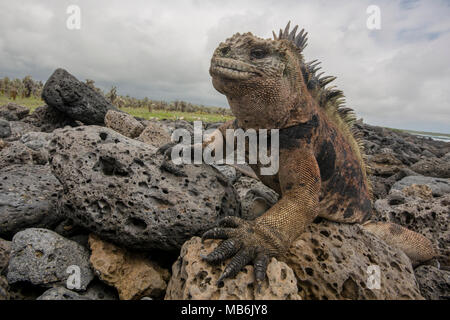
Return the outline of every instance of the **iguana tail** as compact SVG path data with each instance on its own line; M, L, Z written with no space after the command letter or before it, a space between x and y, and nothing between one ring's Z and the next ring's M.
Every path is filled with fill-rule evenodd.
M431 241L419 233L412 231L397 224L386 222L380 222L368 221L361 225L368 231L392 246L400 249L411 259L413 266L429 260L437 256L437 254L433 247Z

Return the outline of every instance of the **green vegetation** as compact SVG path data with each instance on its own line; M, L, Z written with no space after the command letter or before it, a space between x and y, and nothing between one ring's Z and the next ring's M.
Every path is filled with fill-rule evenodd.
M152 100L148 98L138 99L127 96L121 96L117 94L117 88L113 87L106 95L102 90L95 86L95 81L87 79L86 84L101 94L114 105L120 109L136 117L147 119L171 119L169 120L183 119L187 121L220 122L224 122L233 118L230 109L217 107L209 107L201 105L195 105L191 103L183 101L179 101L169 102ZM43 86L42 82L36 82L29 76L22 79L14 79L12 80L7 77L0 79L0 106L12 102L28 107L33 112L36 108L46 103L40 98L42 92Z
M224 122L234 118L231 116L198 112L189 112L173 111L155 110L149 111L148 108L140 107L133 108L125 107L120 109L134 116L150 120L159 120L164 119L175 120L180 119L188 121L197 121L197 120L205 122ZM0 94L0 106L12 102L29 108L32 113L36 108L45 104L43 100L34 97L24 98L19 97L14 100Z
M12 102L29 107L32 111L43 104L43 103L40 97L43 87L43 83L40 81L34 81L31 76L27 76L22 79L11 79L7 77L0 79L0 105Z
M188 121L197 121L197 120L205 122L224 122L229 120L233 118L232 116L226 116L218 114L211 114L199 112L189 112L173 111L155 110L149 111L145 108L119 108L122 110L136 117L147 119L168 119L173 120L180 119Z
M29 108L32 113L36 108L45 104L45 102L44 102L39 98L34 97L26 98L17 97L16 100L11 99L5 96L0 94L0 105L3 105L12 102L16 103L16 104L24 106Z

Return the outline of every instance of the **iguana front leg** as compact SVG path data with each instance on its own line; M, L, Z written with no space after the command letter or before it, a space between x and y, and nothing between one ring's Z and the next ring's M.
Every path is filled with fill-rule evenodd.
M296 150L280 150L280 165L279 178L282 195L281 199L270 209L265 214L253 221L248 221L235 217L227 217L219 222L219 226L204 233L202 239L226 239L214 251L201 258L212 263L217 263L232 257L218 281L219 282L225 278L234 276L246 265L253 260L255 276L258 287L265 277L267 267L271 257L283 255L292 243L316 217L320 187L320 172L312 150L305 145Z

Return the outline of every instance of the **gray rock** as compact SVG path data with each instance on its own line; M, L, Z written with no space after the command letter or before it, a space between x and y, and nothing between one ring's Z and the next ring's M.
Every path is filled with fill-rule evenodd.
M429 151L428 150L424 150L422 153L422 157L423 156L427 158L431 158L435 157L435 155Z
M87 298L94 300L119 300L119 297L116 289L107 285L99 280L94 279L89 285L87 290L85 291L87 292L81 292L80 295Z
M381 148L379 151L379 153L384 154L388 154L393 155L395 154L393 150L390 148Z
M25 134L20 138L20 142L21 142L27 147L33 150L33 156L35 160L35 163L43 164L48 162L48 155L47 148L49 141L51 137L51 133L41 132L30 132ZM40 161L36 161L37 158Z
M72 75L63 69L56 69L47 81L42 92L42 97L49 106L57 109L66 114L73 119L81 121L86 124L104 124L104 119L108 110L117 110L114 106L107 101L104 97L86 84L81 82Z
M424 185L428 185L432 190L433 196L438 197L450 192L450 179L438 178L422 176L416 176L407 176L402 179L398 181L392 186L391 190L402 190L406 187L410 186L413 184Z
M442 159L433 157L434 158L427 158L419 161L411 166L411 169L418 173L422 175L435 177L446 178L450 178L450 162Z
M51 133L39 132L30 132L25 134L21 137L20 141L29 148L33 150L38 151L43 149L47 146L49 141L51 137Z
M167 127L168 130L170 135L172 134L175 129L186 129L193 137L193 130L194 132L193 124L190 123L184 120L164 120L160 121L157 121L157 123L160 123Z
M238 274L224 281L223 284L217 285L217 281L226 267L226 263L221 263L213 265L201 259L200 255L209 253L216 248L220 242L216 240L202 242L199 237L194 237L185 243L180 251L180 255L172 267L172 276L168 284L164 300L299 300L297 282L292 269L284 263L272 258L267 268L267 274L266 278L261 285L261 291L256 288L254 277L253 266L249 265L245 266Z
M385 177L389 177L397 173L403 167L402 161L397 158L395 154L385 153L380 153L368 156L368 163L370 168L373 175L378 176Z
M359 224L338 223L324 220L317 223L310 224L306 229L294 242L285 256L284 261L295 271L300 295L306 300L341 300L345 299L358 300L375 300L422 299L413 271L410 260L400 249L387 245L384 241L369 233ZM370 282L370 273L369 266L378 266L380 271L379 275L380 287L372 288L366 285Z
M136 140L143 142L157 148L161 147L171 142L171 136L169 133L169 128L161 122L155 121L147 121L145 124L145 128L138 138Z
M84 296L83 296L76 292L70 290L64 287L55 287L46 291L40 296L35 300L92 300L91 298Z
M385 128L373 126L361 123L356 123L355 128L362 136L367 154L372 155L386 152L387 148L391 149L396 158L402 161L402 163L409 166L419 161L421 156L428 157L431 155L434 157L441 157L448 152L450 152L450 144L442 141L438 141L402 132L395 131Z
M390 187L386 180L388 179L381 177L377 176L369 175L369 179L371 183L372 188L372 192L374 199L376 199L385 198L388 193L388 191Z
M39 131L39 129L31 124L21 121L10 121L11 135L7 138L5 138L5 141L14 141L19 140L22 136L23 135L29 132L35 132Z
M425 265L420 266L414 270L417 281L418 281L421 293L427 300L450 300L450 271L441 270L433 266Z
M4 168L11 165L18 164L23 164L21 165L30 164L44 164L47 162L47 158L48 157L44 156L44 152L39 151L35 151L29 148L19 141L14 141L7 144L4 148L0 150L0 169Z
M398 172L391 176L387 178L378 176L368 175L372 185L372 193L375 199L383 199L388 195L389 191L394 183L398 181L407 176L418 175L418 174L411 170L407 168L400 168Z
M35 300L118 300L117 290L116 292L114 288L112 288L97 280L93 280L85 292L77 292L67 289L66 287L58 286L49 289Z
M58 128L62 128L66 126L77 126L75 120L71 118L66 114L62 112L55 108L45 105L40 107L36 108L32 114L23 119L23 121L31 124L38 128L43 132L51 132Z
M10 125L8 121L1 119L0 120L0 138L5 138L9 137L12 133Z
M405 195L401 192L397 191L389 194L386 199L389 205L395 205L404 204L405 200Z
M231 166L227 165L213 165L214 169L215 168L227 178L230 182L232 184L235 182L238 176L235 168Z
M441 264L446 267L450 266L450 229L448 228L450 215L450 193L440 197L431 197L427 199L419 196L410 196L399 202L389 203L392 201L390 198L377 200L374 205L376 220L392 222L398 224L423 235L432 242L439 255L438 259ZM399 191L394 192L399 194Z
M448 153L446 153L441 159L444 161L450 162L450 152Z
M2 275L6 275L7 269L7 268L9 261L11 249L11 242L0 238L0 276Z
M180 248L183 243L193 235L199 234L213 226L217 219L227 215L240 215L240 206L238 196L234 188L219 172L209 165L176 165L157 152L155 147L126 137L108 128L93 126L86 126L70 129L57 129L49 146L50 161L54 173L65 188L61 198L61 209L66 217L71 218L76 223L110 241L137 249L156 249L171 250Z
M106 115L104 120L106 126L125 136L132 138L136 138L141 134L145 127L141 123L128 113L113 110L109 110Z
M0 275L0 301L4 300L8 300L10 299L9 286L7 281L5 277Z
M17 121L22 119L29 114L29 109L25 107L18 105L14 103L9 103L2 106L0 106L0 118L3 118L9 121Z
M78 267L80 272L80 289L84 291L94 277L89 261L89 251L85 248L75 242L64 238L52 231L46 229L30 228L15 234L12 241L12 248L7 277L9 283L14 283L23 281L31 283L35 285L49 286L57 284L61 284L65 285L68 278L71 275L69 267L74 266Z
M51 172L49 166L33 165L13 165L0 170L0 236L10 237L17 232L26 228L33 227L50 227L56 224L60 219L56 211L57 193L61 189L61 185Z

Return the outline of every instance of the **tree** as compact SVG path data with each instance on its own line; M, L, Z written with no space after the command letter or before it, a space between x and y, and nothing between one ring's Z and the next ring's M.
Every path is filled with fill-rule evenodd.
M9 77L5 77L2 82L3 82L3 87L4 91L3 94L9 93L10 85L10 81Z
M103 95L103 93L101 89L95 86L95 81L90 79L86 79L85 83L91 88L97 92Z
M30 75L27 75L22 81L23 89L23 93L26 98L29 98L31 95L33 91L35 85Z
M113 86L106 96L111 103L114 104L117 99L118 95L117 97L117 90L116 86Z
M16 99L18 92L17 88L13 87L12 86L9 90L9 98L13 100L17 100Z

